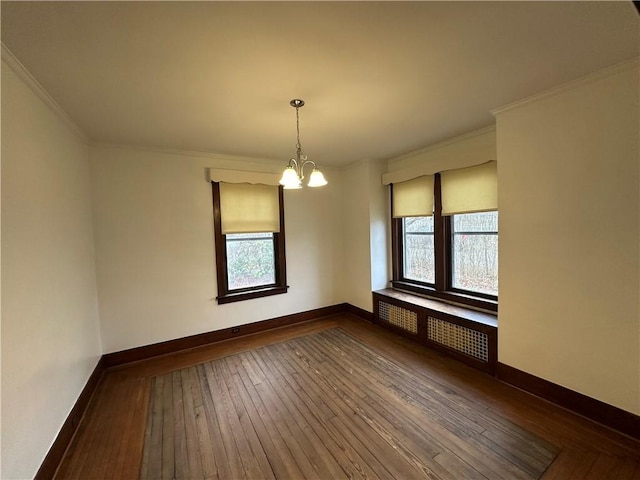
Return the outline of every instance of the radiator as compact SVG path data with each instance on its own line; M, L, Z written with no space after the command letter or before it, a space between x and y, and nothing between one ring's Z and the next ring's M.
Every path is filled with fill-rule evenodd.
M485 362L489 362L489 356L488 335L484 333L440 319L429 316L427 318L427 338L432 341Z
M428 340L485 363L489 363L489 338L486 333L429 315L426 315L426 336ZM415 311L379 300L378 305L379 318L385 322L417 336L418 333L418 315Z
M417 319L417 313L415 312L395 305L380 301L379 304L379 318L397 327L414 334L418 334Z

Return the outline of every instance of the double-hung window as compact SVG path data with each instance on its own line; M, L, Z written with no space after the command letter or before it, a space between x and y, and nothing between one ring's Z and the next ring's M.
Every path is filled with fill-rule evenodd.
M268 185L241 183L212 182L215 244L218 288L217 303L227 303L283 293L287 292L283 198L282 187Z
M451 254L451 287L456 290L474 292L480 294L497 296L498 292L498 216L497 211L451 215L451 233L452 237Z
M394 287L490 310L497 310L498 283L498 224L496 166L495 161L480 166L442 172L392 184L392 217L393 277L392 283Z

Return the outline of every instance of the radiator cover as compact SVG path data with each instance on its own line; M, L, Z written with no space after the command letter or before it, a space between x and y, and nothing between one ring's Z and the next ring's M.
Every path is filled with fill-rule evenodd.
M452 356L464 362L493 374L497 360L497 322L496 318L461 307L456 307L436 301L419 299L414 302L404 298L394 298L401 295L386 291L374 292L374 311L375 319L380 325L388 327L418 342Z
M379 303L379 313L380 319L406 331L410 333L418 334L417 313L408 309L392 304L381 301Z
M427 319L427 338L432 341L452 349L459 352L473 357L484 362L488 362L489 358L488 337L485 333L465 327L443 320L429 316Z

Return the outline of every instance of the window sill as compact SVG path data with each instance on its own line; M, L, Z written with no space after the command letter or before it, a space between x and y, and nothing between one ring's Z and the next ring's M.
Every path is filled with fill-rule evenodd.
M265 288L240 292L233 292L218 296L216 299L219 304L224 304L247 300L269 296L287 293L289 286L274 286Z
M497 300L493 300L462 293L449 291L439 291L429 287L425 287L402 281L391 281L393 288L399 290L453 303L462 305L471 308L487 311L494 313L498 313L498 304Z

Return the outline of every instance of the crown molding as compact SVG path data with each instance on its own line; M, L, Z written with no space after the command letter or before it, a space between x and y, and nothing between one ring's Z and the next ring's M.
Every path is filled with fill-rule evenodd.
M335 167L339 169L349 169L365 163L374 162L382 162L388 165L391 162L397 162L423 154L427 152L470 139L477 136L496 131L496 125L490 125L490 126L468 132L428 146L393 157L378 159L365 159L357 160L347 165Z
M47 106L52 111L74 132L83 143L89 144L89 138L86 134L72 119L67 113L44 88L38 81L8 48L4 43L1 43L1 57L4 64L10 68Z
M562 93L575 88L579 86L594 82L617 74L630 69L640 67L640 57L635 57L631 59L597 71L564 83L552 88L498 108L490 112L495 116L521 107Z
M176 155L226 161L240 161L257 164L271 164L281 166L287 163L277 159L224 154L202 151L185 150L165 147L140 145L119 143L92 141L90 147L110 149L122 149L163 154Z

